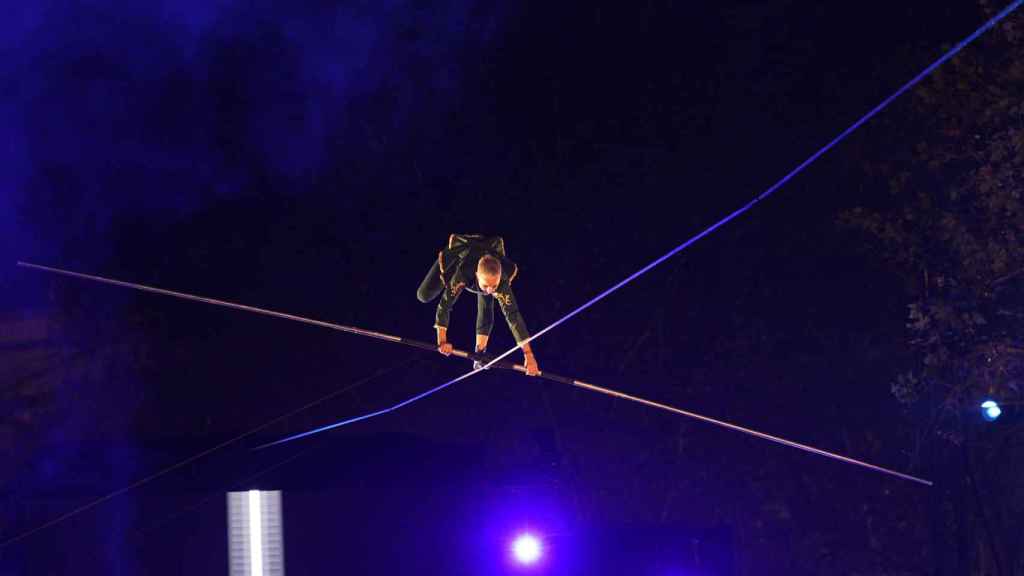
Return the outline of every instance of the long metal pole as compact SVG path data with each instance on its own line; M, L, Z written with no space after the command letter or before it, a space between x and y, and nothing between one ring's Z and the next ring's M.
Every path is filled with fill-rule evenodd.
M743 433L786 446L922 484L931 486L932 482L927 480L783 438L675 407L552 373L542 371L537 376L550 381L561 383L695 419ZM286 313L129 282L18 261L18 266L124 287L280 318L405 345L436 352L437 347L428 343L345 325L322 321ZM488 363L492 361L488 356L455 349L452 356ZM342 422L351 423L391 411L411 402L408 400L393 407ZM526 373L524 366L502 361L494 362L491 366ZM264 445L269 446L310 434L304 433Z

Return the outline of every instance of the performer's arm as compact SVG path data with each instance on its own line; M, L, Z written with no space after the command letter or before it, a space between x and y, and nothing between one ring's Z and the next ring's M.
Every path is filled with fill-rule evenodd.
M484 294L477 294L477 301L476 340L476 352L485 352L493 326L493 319L494 297Z
M524 364L528 375L534 376L540 374L539 366L533 353L529 342L525 342L520 345L524 354Z
M457 286L453 289L447 287L442 293L437 308L435 320L435 327L437 332L438 351L447 356L451 353L453 347L447 340L447 329L449 325L451 308L457 300L462 290L462 286Z
M529 335L525 322L520 314L516 300L508 282L494 295L498 302L515 339L522 349L524 354L525 366L529 375L539 375L539 368L528 339Z
M453 347L447 340L447 327L436 326L437 334L438 351L446 356L451 354Z

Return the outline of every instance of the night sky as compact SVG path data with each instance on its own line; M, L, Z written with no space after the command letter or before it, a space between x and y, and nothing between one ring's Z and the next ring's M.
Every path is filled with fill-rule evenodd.
M413 293L451 232L499 234L520 270L514 286L527 326L538 331L758 195L986 20L976 1L668 3L283 2L101 1L21 3L0 20L0 294L3 375L0 432L0 543L335 392L345 391L0 549L0 574L224 574L227 570L225 491L255 488L283 491L287 571L292 574L514 574L504 551L509 535L526 526L545 534L548 558L537 574L731 575L736 574L946 574L945 553L928 544L937 519L925 512L954 472L924 467L889 385L905 363L906 287L857 234L837 224L844 209L890 202L885 183L864 169L873 162L908 166L917 137L910 95L893 105L759 206L532 343L542 369L663 402L937 481L929 488L593 393L493 369L393 413L274 448L251 451L262 443L395 404L471 369L466 361L287 321L17 268L21 260L222 299L432 342L435 304L420 304ZM472 347L475 306L465 295L453 311L450 338L459 349ZM515 344L499 312L489 350L500 353Z

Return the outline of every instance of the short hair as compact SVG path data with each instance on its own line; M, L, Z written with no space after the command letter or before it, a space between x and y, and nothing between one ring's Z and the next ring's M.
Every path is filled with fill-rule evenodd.
M492 255L487 254L481 257L478 263L478 270L483 273L490 276L499 275L502 273L502 268L500 260Z

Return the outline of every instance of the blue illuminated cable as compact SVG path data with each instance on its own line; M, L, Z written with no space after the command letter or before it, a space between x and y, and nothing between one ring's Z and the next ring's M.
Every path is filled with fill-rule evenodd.
M258 446L253 449L256 450L288 442L313 435L391 412L431 395L460 381L483 369L482 368L462 375L436 387L419 394L401 402L393 406L360 416L350 418L301 433L286 437L279 440ZM488 368L493 362L486 365Z
M772 194L812 163L885 108L894 100L919 82L948 60L1018 8L1024 0L1016 0L955 46L829 142L770 187L743 206L606 290L553 323L489 362L483 368L488 368L506 357L525 344L537 338L558 326L688 247L749 210L756 204ZM474 370L391 407L368 414L348 419L279 440L259 447L271 446L306 437L390 412L442 390L480 371Z
M1018 8L1024 0L1017 0L991 19L891 95L770 187L745 205L738 209L623 280L601 293L544 329L531 336L526 342L531 341L566 321L696 242L747 211L759 202L772 194L813 162L886 107L894 100L915 85L997 23ZM517 348L513 348L498 358L502 358Z

